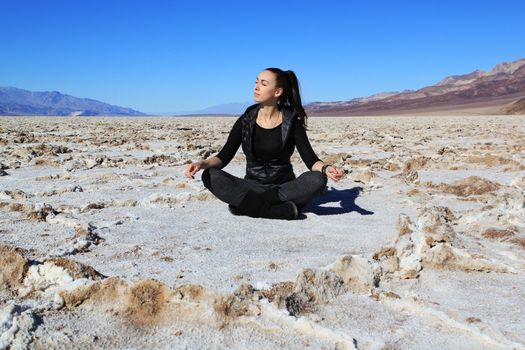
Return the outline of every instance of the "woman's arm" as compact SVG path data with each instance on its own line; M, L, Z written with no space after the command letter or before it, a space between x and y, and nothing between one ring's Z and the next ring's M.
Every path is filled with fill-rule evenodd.
M318 158L313 150L309 141L305 130L300 121L296 119L295 126L295 139L296 145L301 157L307 166L313 171L317 171L322 172L325 165L325 163ZM335 181L339 181L343 174L342 170L334 166L330 165L326 165L324 174L329 178Z
M313 171L317 171L321 172L322 168L324 164L324 162L323 162L319 160L320 161L315 162L312 167L311 170Z
M201 169L214 168L221 168L223 167L223 163L220 158L217 157L217 156L213 156L203 161L201 161Z
M293 125L294 129L294 133L295 143L297 149L301 157L307 168L313 171L317 170L318 164L316 163L320 162L322 163L313 150L310 143L305 130L300 120L295 120ZM319 166L319 171L321 169ZM316 167L314 170L314 166Z
M216 156L209 157L208 159L195 162L193 162L186 167L185 172L186 177L193 179L195 174L201 169L214 168L223 168L231 161L238 149L241 143L242 135L242 122L240 117L239 117L232 128L229 135L226 143L221 150Z
M221 167L224 167L232 160L240 146L242 141L242 116L237 119L237 120L234 124L231 130L227 140L224 146L216 156L218 158L222 161Z
M222 168L223 163L222 162L218 157L214 156L211 157L205 160L194 162L190 164L186 167L185 175L189 178L190 178L194 179L194 175L200 170L202 169L213 168Z

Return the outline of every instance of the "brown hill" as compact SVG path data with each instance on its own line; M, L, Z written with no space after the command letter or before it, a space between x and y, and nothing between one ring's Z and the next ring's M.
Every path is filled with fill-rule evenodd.
M517 61L500 63L488 72L477 70L469 74L446 77L435 85L422 88L418 90L386 94L384 98L377 98L371 99L363 98L350 101L338 102L310 103L306 107L307 112L311 115L376 115L441 113L446 114L461 112L469 112L475 114L488 114L501 113L504 107L515 101L525 97L525 58Z
M525 114L525 98L523 98L510 104L506 106L501 110L505 114Z

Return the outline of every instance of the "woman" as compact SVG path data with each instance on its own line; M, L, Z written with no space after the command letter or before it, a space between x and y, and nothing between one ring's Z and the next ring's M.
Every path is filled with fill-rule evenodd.
M297 77L292 71L283 71L277 68L267 68L260 73L255 82L254 99L257 103L248 108L236 121L223 148L218 154L203 161L194 162L188 165L185 172L187 177L192 178L199 170L204 169L202 176L203 183L216 197L229 204L230 211L248 216L290 220L298 218L300 210L314 198L322 193L326 187L327 177L337 182L344 173L335 166L324 164L313 151L306 134L307 116L302 105ZM247 161L245 178L241 179L222 170L231 160L241 144ZM289 160L296 146L302 159L310 170L296 178Z

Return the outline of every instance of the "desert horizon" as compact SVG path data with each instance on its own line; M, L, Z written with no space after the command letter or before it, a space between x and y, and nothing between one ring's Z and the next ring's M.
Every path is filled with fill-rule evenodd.
M470 73L445 77L437 83L414 90L406 89L402 91L378 92L367 97L359 97L343 101L310 102L303 105L310 116L361 116L390 115L451 115L456 113L471 115L525 114L525 58L516 60L500 62L489 71L476 70ZM44 115L49 116L155 116L172 115L176 116L241 115L248 106L256 102L228 103L216 106L211 106L197 112L156 114L152 115L129 108L112 105L91 99L81 98L63 94L57 91L29 91L18 88L0 86L0 116ZM234 109L235 113L224 111Z

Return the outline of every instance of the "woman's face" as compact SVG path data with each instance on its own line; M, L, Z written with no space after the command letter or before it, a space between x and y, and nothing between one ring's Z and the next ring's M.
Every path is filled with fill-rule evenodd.
M282 94L283 90L282 88L276 86L276 75L270 71L265 70L260 73L256 79L255 83L254 94L254 101L261 103L276 103L278 97Z

